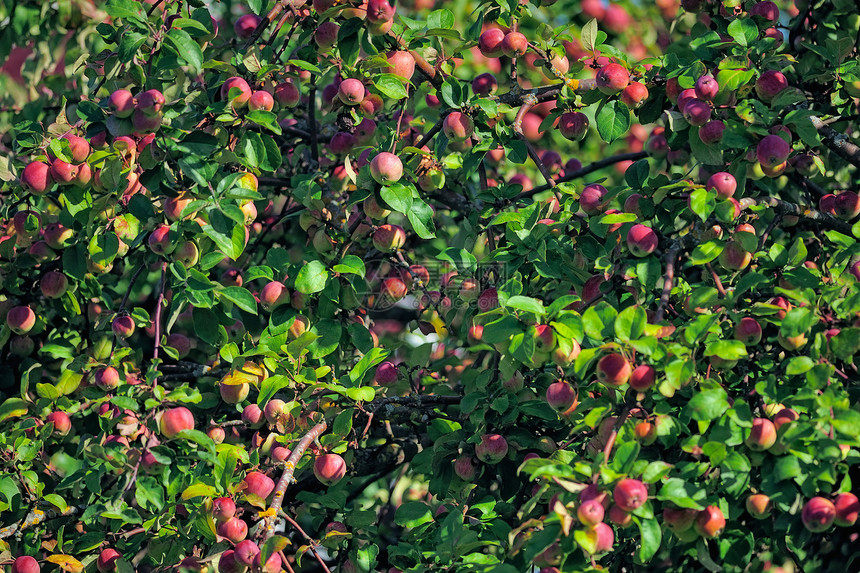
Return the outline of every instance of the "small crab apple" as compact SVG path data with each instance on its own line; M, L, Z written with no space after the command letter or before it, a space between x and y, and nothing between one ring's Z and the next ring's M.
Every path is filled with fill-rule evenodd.
M596 75L596 85L601 92L608 95L612 95L621 92L628 86L630 79L629 72L622 65L615 63L609 63L601 68Z
M705 509L700 511L696 517L694 525L697 533L701 536L710 539L718 537L722 533L725 528L726 522L725 517L722 511L719 507L712 505L708 505Z
M400 77L410 80L414 74L415 68L415 59L410 52L402 50L388 52L387 57L390 72Z
M602 522L605 514L605 510L602 504L597 499L591 499L582 503L577 510L577 517L582 524L588 527L593 527Z
M245 477L243 481L244 493L248 495L253 495L265 500L274 491L275 485L274 481L263 473L254 471L256 472L249 472Z
M851 220L860 215L860 196L854 191L847 190L842 192L835 196L833 207L834 214L839 218L847 221Z
M169 439L175 437L180 431L194 429L195 424L193 415L190 410L184 407L176 407L164 411L159 422L159 428L162 436Z
M54 270L45 273L40 281L40 290L45 297L54 299L62 296L68 290L68 280L65 274L59 271Z
M579 199L581 208L587 215L592 216L601 214L604 203L604 196L609 192L606 188L599 184L591 184L584 187Z
M756 519L762 520L770 516L772 509L772 504L769 496L762 494L752 494L747 497L745 504L747 511Z
M66 436L71 430L71 420L67 413L60 411L53 411L45 419L45 423L53 423L54 427L54 434L58 436Z
M734 334L734 338L740 341L746 346L755 346L761 341L762 335L762 327L756 319L751 317L744 317L735 325Z
M835 512L834 522L837 526L844 527L852 527L856 522L860 513L860 501L857 496L849 492L844 492L837 495L834 500Z
M486 96L492 94L498 88L498 83L494 75L490 73L483 73L474 78L471 83L472 89L475 94L481 96Z
M260 303L263 309L270 312L282 305L290 302L291 296L286 286L282 283L278 281L269 281L259 293Z
M114 114L117 118L127 118L131 116L135 108L135 100L131 92L126 89L119 89L112 92L108 99L108 110Z
M756 156L763 168L773 168L783 163L787 160L791 150L790 144L781 136L772 134L764 137L758 144L756 148Z
M231 77L224 82L221 87L220 92L222 99L227 100L234 108L242 108L246 107L252 95L252 91L247 81L239 77ZM231 99L230 92L232 91L236 94Z
M273 111L275 102L273 96L268 91L262 90L258 90L253 92L248 101L248 108L252 111Z
M160 113L166 101L164 96L158 89L152 89L141 93L137 98L136 110L148 116L153 116Z
M346 466L345 462L341 456L337 454L325 454L318 457L315 461L313 471L318 480L325 485L333 485L342 479L346 474Z
M749 435L744 441L746 446L755 451L763 451L768 449L773 446L776 441L777 435L776 429L773 423L766 418L755 418L752 424L752 428Z
M454 472L462 481L470 482L474 480L477 474L477 466L472 456L464 455L457 458L454 463Z
M733 196L737 188L737 182L734 176L727 172L717 172L709 177L706 184L706 189L716 191L718 199L727 199Z
M236 511L236 507L235 502L230 498L223 497L217 498L213 501L213 517L216 521L223 522L228 520L234 516Z
M315 42L322 52L327 52L333 47L337 40L338 34L340 27L336 22L330 21L319 24L319 25L314 33L314 40Z
M636 109L642 106L649 97L649 92L644 83L634 81L629 83L622 91L619 100L631 109Z
M656 376L656 371L653 366L645 364L641 364L632 370L629 381L629 384L631 388L639 392L643 392L649 390L654 384Z
M628 478L624 478L618 482L613 490L613 499L615 503L620 509L630 512L635 510L644 505L648 498L648 492L646 486L639 480Z
M712 101L717 95L719 91L719 85L716 80L712 75L708 74L699 77L695 84L694 88L697 98L703 101Z
M504 55L510 58L514 58L525 55L528 49L528 41L525 35L519 32L514 31L506 33L500 45L501 50Z
M96 386L106 391L112 390L118 387L120 383L120 376L118 370L111 366L100 368L96 370L93 376L93 380Z
M28 164L22 172L20 179L21 183L26 187L29 192L35 195L41 195L47 192L53 186L53 179L50 166L43 162L35 161Z
M761 74L755 84L755 90L760 99L766 102L770 102L780 93L788 87L788 82L784 74L776 70L768 70Z
M382 252L391 252L403 247L406 241L406 237L405 230L398 225L386 224L381 226L373 233L373 243L375 248Z
M227 539L234 543L239 543L247 537L248 531L248 527L246 522L236 517L233 517L217 525L217 534Z
M698 135L702 142L707 145L718 143L722 140L726 125L722 120L715 119L707 122L703 125L699 127Z
M620 386L627 383L632 373L632 367L625 357L617 353L611 353L604 356L598 361L596 369L596 375L599 381L605 384L616 386Z
M150 235L147 242L153 253L163 255L172 253L175 248L175 242L173 234L169 225L161 224L154 229Z
M339 100L346 105L352 106L360 104L365 97L366 91L364 84L360 80L353 78L349 78L342 81L338 89L337 95Z
M370 163L370 169L373 179L378 183L382 185L389 185L400 180L403 175L403 167L401 159L395 154L388 152L381 152L374 157Z
M105 548L100 553L97 559L96 564L97 568L100 573L108 573L116 570L117 568L116 561L122 557L120 553L115 548Z
M135 323L131 316L124 315L122 316L118 316L114 318L111 325L113 333L118 337L124 339L129 337L135 332Z
M641 224L635 224L628 232L626 240L628 248L633 255L637 257L644 257L654 252L658 244L658 237L652 228Z
M259 546L252 540L245 539L237 544L234 549L236 558L238 562L246 566L250 566L254 563L254 559L260 552Z
M783 408L773 416L773 422L776 430L778 431L781 426L787 423L795 421L799 419L799 414L795 411L790 408Z
M374 381L381 386L387 386L397 382L399 375L397 367L393 362L385 361L380 363L375 372Z
M301 96L299 89L290 79L277 85L274 91L274 98L280 107L285 108L293 108L300 102Z
M822 532L830 528L834 522L836 517L836 507L831 501L823 497L817 496L807 501L802 509L801 516L804 526L813 533Z
M684 106L683 115L686 121L692 126L704 126L711 118L711 106L706 102L696 99L690 99Z
M505 32L498 28L489 28L480 35L478 43L478 48L485 57L492 58L496 58L503 55L502 47L502 43L505 37Z
M577 400L577 392L569 382L563 380L559 380L550 384L546 392L546 398L547 402L552 408L558 412L566 412Z
M16 334L20 335L24 335L30 332L36 323L36 313L28 306L17 306L12 308L7 312L6 319L6 323L10 330Z
M448 139L455 142L463 141L471 137L474 130L474 124L471 118L464 113L455 111L448 114L443 121L443 132Z
M234 24L234 31L239 38L243 40L250 38L255 30L261 22L262 18L254 14L244 14L238 18Z
M563 137L573 141L578 141L584 139L589 127L589 121L587 116L581 112L565 112L560 118L558 127Z
M506 439L502 436L498 434L484 434L481 438L481 442L475 445L475 455L482 462L493 465L497 464L503 460L508 452L508 445Z

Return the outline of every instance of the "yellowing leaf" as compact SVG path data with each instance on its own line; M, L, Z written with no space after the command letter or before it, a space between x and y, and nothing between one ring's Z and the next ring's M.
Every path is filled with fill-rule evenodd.
M51 555L46 560L58 566L63 570L72 573L80 573L85 569L82 563L73 557L66 555Z

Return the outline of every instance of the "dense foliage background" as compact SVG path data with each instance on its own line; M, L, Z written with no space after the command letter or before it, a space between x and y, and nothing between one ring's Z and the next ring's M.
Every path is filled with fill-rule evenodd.
M858 126L860 5L851 0L603 2L599 0L384 1L0 0L0 558L10 571L316 571L365 572L852 571L860 564L860 372L860 221Z

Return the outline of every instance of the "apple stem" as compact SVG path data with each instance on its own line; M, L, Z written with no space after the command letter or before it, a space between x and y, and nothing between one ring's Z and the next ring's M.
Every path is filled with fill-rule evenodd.
M706 267L711 274L718 292L721 298L725 298L727 293L721 282L721 281L718 275L714 270L710 263L706 263Z

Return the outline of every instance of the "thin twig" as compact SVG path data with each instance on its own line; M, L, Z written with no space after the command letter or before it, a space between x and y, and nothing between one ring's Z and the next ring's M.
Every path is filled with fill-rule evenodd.
M282 512L282 517L296 529L306 539L309 548L323 569L327 573L331 573L329 568L316 550L318 542L311 538L296 521L289 516Z
M162 270L159 293L157 300L156 308L154 318L154 339L155 337L153 356L153 362L157 362L159 358L161 331L161 317L162 313L165 289L167 265L167 261L162 264ZM157 376L153 381L153 389L157 386L158 381Z
M659 303L655 315L655 323L662 322L666 306L667 306L673 285L677 257L681 247L679 243L675 242L666 252L664 256L666 266L666 270L663 279L663 287Z
M576 171L569 173L558 179L557 184L581 178L594 172L609 166L625 161L635 161L648 157L645 151L624 153L608 157L594 162ZM531 197L544 191L550 190L551 186L547 185L543 185L518 195L517 199L521 199Z

